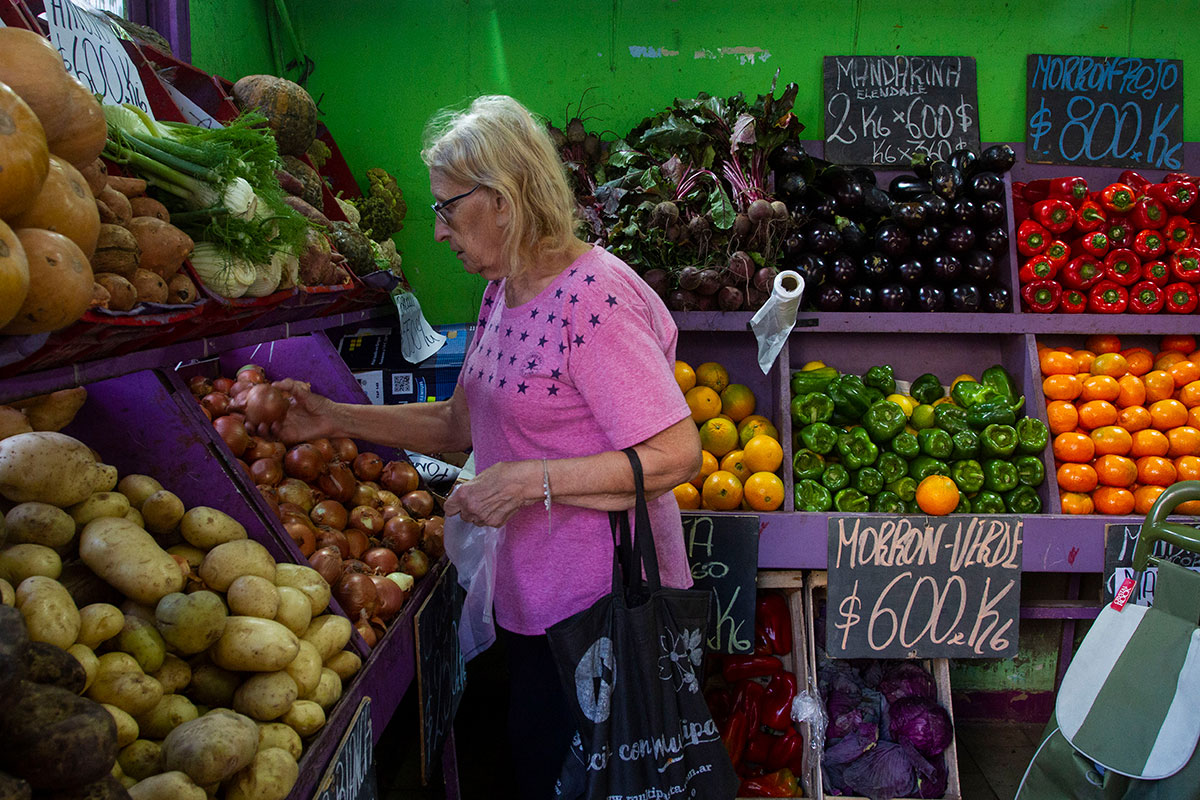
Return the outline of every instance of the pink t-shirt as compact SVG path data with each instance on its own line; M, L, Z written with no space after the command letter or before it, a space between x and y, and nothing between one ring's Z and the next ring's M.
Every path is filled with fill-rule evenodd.
M468 401L477 473L500 461L587 456L637 445L690 415L673 375L677 329L662 301L627 265L600 247L595 247L562 272L534 299L518 307L506 307L503 280L487 285L476 332L459 377ZM507 522L504 542L499 552L494 607L499 625L525 635L541 635L547 627L585 608L612 590L612 540L607 512L552 503L552 530L541 502L519 509ZM670 491L648 503L663 585L686 589L691 583L678 507Z

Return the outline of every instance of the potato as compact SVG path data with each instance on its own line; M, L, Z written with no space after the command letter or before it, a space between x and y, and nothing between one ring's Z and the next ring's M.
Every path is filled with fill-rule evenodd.
M291 676L285 671L266 673L258 673L245 680L235 693L233 706L234 710L258 720L269 721L280 717L288 710L298 697L297 685Z
M308 597L312 608L311 615L315 617L320 614L328 607L331 595L331 589L329 585L316 570L306 565L286 564L277 564L275 580L276 586L288 586L298 589Z
M157 535L161 535L171 532L177 527L185 512L184 504L175 494L167 490L162 489L147 497L139 509L145 521L147 531Z
M114 646L118 650L127 653L134 657L142 671L147 674L155 672L161 668L166 654L166 643L154 624L138 616L126 614L121 632L115 638Z
M91 449L78 440L59 432L39 432L19 434L0 440L0 494L15 502L38 501L61 507L69 506L82 501L94 492L109 490L118 473L114 467L97 463Z
M41 793L37 795L38 800L128 800L129 796L121 777L109 774L96 781L59 791Z
M46 642L65 649L75 643L81 626L80 614L70 594L62 585L52 578L34 575L21 581L16 590L16 606L24 617L30 640Z
M162 749L159 743L144 738L140 738L121 749L118 759L118 763L124 774L139 781L156 774L162 772Z
M208 651L213 664L234 671L272 672L284 669L295 657L299 651L299 639L287 628L272 620L242 616L231 616L227 620L223 635Z
M276 562L264 546L253 540L247 539L228 542L216 546L209 550L199 569L199 575L207 586L217 591L227 591L234 580L245 575L256 575L274 583L276 574Z
M243 575L232 582L227 591L226 600L231 612L238 615L253 616L274 620L279 607L279 594L274 584L265 578L255 575Z
M307 700L296 700L282 718L282 722L293 728L301 737L309 737L318 732L326 724L326 714L321 705L316 702Z
M0 605L11 606L15 606L15 591L10 582L0 577Z
M136 290L138 302L165 303L169 293L168 287L163 277L149 270L138 268L128 277L130 282Z
M164 769L184 771L197 785L204 786L224 781L252 762L257 749L258 741L257 727L250 718L225 709L216 709L194 720L184 723L172 730L162 744Z
M320 654L311 642L301 640L299 652L290 664L285 669L296 682L300 696L309 695L318 685L323 664Z
M146 605L155 605L165 595L180 591L184 585L184 575L177 562L158 545L150 534L123 518L102 517L88 523L80 535L80 557L93 572L131 599Z
M131 800L206 800L207 796L205 790L196 785L186 774L180 771L169 771L150 776L136 783L127 790Z
M298 636L302 636L309 626L312 616L312 607L308 597L298 589L288 586L277 586L277 594L279 598L279 606L274 619L283 624Z
M124 517L131 507L127 498L122 493L110 491L95 493L83 501L67 509L75 524L77 531L82 529L86 524L94 519L102 517Z
M145 524L144 519L139 510L131 506L124 516L125 519L135 524L139 527L144 528Z
M156 626L165 641L175 650L186 655L198 653L208 649L220 639L225 628L228 614L225 606L219 595L213 592L202 590L185 595L177 592L166 595L159 601L155 610Z
M349 641L353 627L347 618L331 614L325 614L313 620L302 639L312 643L321 655L323 661L328 659L346 646Z
M0 696L8 696L25 675L27 668L26 664L31 643L23 617L17 609L9 606L0 606Z
M125 599L120 608L124 616L128 617L131 616L137 617L145 621L155 623L155 607L139 603L129 599Z
M152 477L140 474L129 474L121 478L117 486L117 490L126 496L130 503L131 507L139 509L148 497L163 489L160 483Z
M14 506L4 517L9 544L32 543L54 548L66 545L73 540L77 532L74 522L69 514L56 506L39 502L26 502Z
M315 702L327 711L340 699L343 689L341 679L330 668L323 668L320 681L316 689L308 696L299 699L311 700Z
M117 607L107 603L92 603L79 610L82 625L76 640L94 650L102 643L115 636L120 632L124 622L124 614Z
M28 419L22 411L7 405L0 405L0 440L22 433L28 433L34 431Z
M77 660L84 671L85 679L83 688L81 692L87 690L98 671L98 660L93 650L85 645L77 642L66 651Z
M24 412L34 431L58 431L70 424L87 399L87 390L82 387L69 388L26 399L14 404Z
M35 641L30 643L26 658L26 670L25 679L33 683L56 686L77 694L83 691L87 681L87 677L82 665L65 650L49 643Z
M191 700L180 694L165 694L157 705L136 718L142 736L160 740L165 738L174 728L183 723L197 718L199 715Z
M241 678L237 673L206 663L193 665L192 679L188 687L188 693L196 704L214 707L231 707L236 689L241 683Z
M136 718L156 706L163 696L162 686L153 678L143 673L133 657L123 652L115 651L99 656L97 674L87 692L87 696L99 703L105 703L117 706Z
M18 585L26 578L35 575L56 579L62 574L62 559L54 549L37 544L15 544L0 551L0 576Z
M0 730L4 731L5 745L0 750L0 768L27 781L36 789L64 789L98 780L109 773L117 756L116 727L112 717L101 706L62 688L22 681L15 691L7 693L0 707Z
M168 293L167 304L192 304L200 297L196 285L186 273L180 272L167 279Z
M123 748L139 738L139 728L135 719L125 711L110 704L102 704L113 718L116 725L118 746Z
M226 787L225 800L285 800L298 778L299 772L297 763L288 751L278 748L266 748L255 755L251 765L237 773Z
M186 661L171 653L167 653L159 670L151 674L163 687L165 694L173 694L186 688L192 679L192 670Z
M205 552L199 548L189 544L178 544L166 549L169 555L181 557L185 559L193 571L197 570L204 557Z
M237 540L248 539L246 529L236 520L219 510L204 506L196 506L186 512L180 523L180 530L185 540L190 544L202 550L207 551L218 545Z
M343 682L350 680L361 668L363 659L351 650L341 650L332 657L325 661L324 666L334 671Z
M294 759L299 760L303 752L303 744L299 735L292 727L281 722L264 722L258 724L258 733L259 739L258 747L259 751L274 747L283 749L290 753Z

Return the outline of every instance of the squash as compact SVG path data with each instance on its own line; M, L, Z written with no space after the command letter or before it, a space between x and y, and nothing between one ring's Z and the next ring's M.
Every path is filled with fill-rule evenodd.
M47 135L48 145L51 153L61 157L78 168L86 167L102 154L107 136L107 124L101 105L91 93L77 80L68 76L67 101L69 105L69 113L64 124L56 133Z
M299 85L289 80L269 75L249 75L238 80L233 87L233 97L244 110L260 111L267 119L269 126L276 139L280 155L303 156L315 138L317 122L317 108L310 95Z
M0 219L0 329L13 319L21 308L28 292L30 281L27 258L23 246L12 229Z
M78 246L62 234L40 229L21 229L16 232L29 264L29 288L24 301L14 319L0 330L0 334L29 334L53 331L66 327L78 320L89 306L93 295L93 274L90 264Z
M62 234L77 244L87 258L91 258L96 248L100 230L100 219L95 200L83 175L68 162L53 154L50 158L50 171L31 207L24 212L11 217L8 221L14 228L37 228L54 231Z
M49 170L48 150L44 130L34 111L7 85L0 83L0 218L7 218L28 208L40 190Z

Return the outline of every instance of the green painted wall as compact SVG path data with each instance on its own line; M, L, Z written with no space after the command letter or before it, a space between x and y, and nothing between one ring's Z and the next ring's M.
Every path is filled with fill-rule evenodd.
M192 63L206 71L234 81L245 74L273 73L271 50L267 29L266 4L261 0L194 0L189 4L192 46Z

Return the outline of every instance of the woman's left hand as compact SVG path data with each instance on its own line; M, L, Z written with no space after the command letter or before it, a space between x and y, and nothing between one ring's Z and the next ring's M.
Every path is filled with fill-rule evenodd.
M475 478L458 486L447 500L444 509L447 516L458 514L468 523L492 527L501 527L517 510L537 500L529 498L530 486L541 484L541 462L527 461L523 462L500 462L479 473ZM536 483L531 465L536 466Z

